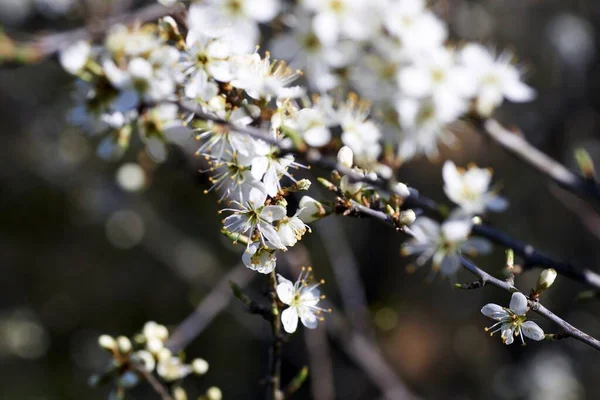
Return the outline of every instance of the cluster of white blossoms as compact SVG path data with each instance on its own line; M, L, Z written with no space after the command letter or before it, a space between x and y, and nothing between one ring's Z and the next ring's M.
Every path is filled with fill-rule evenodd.
M190 4L183 27L169 15L154 23L112 26L102 43L76 42L64 47L58 56L64 69L78 78L76 96L78 102L69 119L94 134L103 134L97 152L110 159L122 156L133 141L142 142L150 159L160 163L167 158L169 143L180 144L194 137L200 143L196 153L206 162L211 188L226 203L223 234L246 246L241 259L247 267L264 274L275 273L277 252L289 250L310 231L308 224L329 214L341 203L351 213L352 202L380 207L402 228L416 220L414 211L400 209L410 192L407 186L398 182L392 196L354 178L392 179L399 164L418 154L436 156L439 142L450 144L455 140L447 126L468 113L487 118L505 99L518 102L532 100L535 92L521 81L521 73L506 53L498 57L479 44L449 45L447 26L420 0L303 0L287 8L278 0L207 0ZM488 210L499 211L506 207L506 201L490 189L491 170L470 167L466 172L447 161L443 170L445 193L458 207L442 225L426 217L418 218L411 229L415 237L403 246L403 254L418 254L417 266L433 259L434 270L453 279L459 267L461 254L485 253L491 249L488 241L471 237L472 217ZM309 189L310 181L293 176L301 166L289 149L311 156L336 155L338 164L353 171L356 177L339 176L339 187L330 183L338 194L339 204L327 207L308 196L302 197L296 210L288 209L288 195ZM323 310L317 305L321 296L304 271L294 285L279 274L278 297L288 308L281 314L285 331L295 332L298 319L308 328L314 328ZM123 351L118 344L126 339L102 339L118 361L138 359L166 381L177 381L194 370L164 348L165 335L144 335L144 349ZM290 62L274 60L269 51L259 52L260 25L278 18L287 28L271 42L272 53ZM383 129L371 119L371 100L385 124ZM354 94L342 94L350 87L369 101ZM175 0L159 0L165 5L175 5Z
M471 164L467 170L458 167L451 161L446 161L442 172L444 184L444 190L448 198L458 206L443 223L439 223L427 217L419 217L411 227L413 238L404 244L402 250L403 255L419 254L415 264L420 267L432 258L433 270L453 279L461 264L460 258L463 253L469 255L486 254L490 252L492 248L491 244L484 238L470 237L473 223L472 217L489 211L503 211L508 205L507 200L500 196L490 188L492 177L492 169L483 169Z
M521 71L513 64L511 54L505 53L496 56L493 51L475 43L468 43L457 46L448 42L448 29L445 23L428 8L425 0L385 0L373 2L366 0L302 0L284 20L291 31L274 39L271 48L276 56L294 60L293 64L305 69L311 87L321 92L340 86L352 87L365 97L375 101L379 110L390 114L390 129L400 162L421 154L436 156L439 143L452 144L456 139L447 127L465 114L473 112L482 117L487 117L506 99L516 102L524 102L534 99L535 91L521 81Z
M108 335L99 336L99 345L111 354L112 360L108 369L101 375L92 376L91 384L98 385L114 378L117 386L110 398L124 398L125 391L137 385L140 381L145 379L145 374L156 374L159 379L168 384L173 397L177 399L185 398L185 391L180 384L182 379L191 374L202 375L207 373L209 366L205 360L200 358L194 359L190 364L186 364L182 356L173 354L164 344L169 335L168 329L163 325L150 321L145 324L141 333L134 336L132 340L124 336L113 337Z

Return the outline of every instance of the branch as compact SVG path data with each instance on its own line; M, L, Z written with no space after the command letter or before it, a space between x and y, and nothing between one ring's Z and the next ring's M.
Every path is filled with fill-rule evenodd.
M169 338L166 345L171 351L175 353L184 348L200 334L212 321L230 302L232 298L232 292L230 286L230 282L234 282L239 286L246 286L256 275L253 271L240 264L227 273L214 288L203 300L193 313L188 316L183 322L178 325Z
M306 159L309 164L320 166L329 170L337 170L340 174L348 176L351 180L367 183L388 193L394 193L401 196L404 195L395 189L393 180L387 180L379 178L374 179L369 176L362 176L355 171L340 164L336 160L324 156L316 151L302 151L284 145L273 136L258 128L247 126L243 127L234 125L215 116L202 112L199 107L180 102L176 102L180 108L188 112L194 113L201 119L215 122L236 132L248 135L256 139L260 139L280 148L282 154L294 154ZM532 268L536 266L545 268L553 267L559 274L589 286L600 291L600 275L588 269L579 269L569 263L555 260L536 250L533 246L514 239L502 232L485 224L480 224L473 227L473 232L507 248L512 248L516 254L524 258L526 268ZM419 195L417 190L409 188L411 194L406 200L405 204L409 207L416 207L430 211L440 218L445 218L442 207L433 200ZM357 210L365 215L375 211L356 203ZM391 217L381 212L389 221L393 221Z
M143 377L147 381L148 381L156 393L160 396L162 400L174 400L168 391L166 387L162 385L160 381L143 367L132 363L132 369Z
M134 22L140 22L142 23L152 21L164 16L177 13L181 11L181 3L168 7L158 4L153 4L135 10L97 21L93 21L86 26L72 30L43 35L29 42L23 43L17 43L7 37L2 37L3 43L0 43L0 54L2 62L35 63L52 56L66 46L81 40L93 40L103 37L109 30L113 26L117 24L126 24Z
M553 322L564 330L565 334L594 348L600 351L600 342L594 338L571 325L553 313L538 302L529 301L532 310L547 319ZM511 293L518 291L511 283L499 279L482 270L465 257L461 257L461 262L464 268L472 273L482 280L482 287L483 283L495 286ZM354 209L359 212L370 210L365 215L378 220L397 229L396 223L390 221L389 216L382 212L369 209L356 203ZM410 229L403 229L404 232L412 236Z
M481 123L483 132L510 153L527 163L540 172L548 176L558 184L568 190L581 195L585 195L600 200L600 185L596 182L578 175L530 144L519 130L515 132L506 129L494 119L489 119Z

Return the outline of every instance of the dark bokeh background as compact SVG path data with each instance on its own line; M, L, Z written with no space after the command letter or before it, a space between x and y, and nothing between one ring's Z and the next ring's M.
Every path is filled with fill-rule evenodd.
M184 319L228 270L239 262L240 251L218 235L220 224L215 195L203 195L207 180L195 171L200 167L175 148L166 164L154 165L134 146L123 161L139 161L147 172L148 188L140 193L126 193L114 180L120 164L103 161L94 156L97 141L66 125L65 115L70 106L71 79L51 59L40 64L0 70L0 399L102 399L108 394L106 389L91 389L87 384L88 375L102 370L108 359L95 343L100 333L132 335L149 319L174 327ZM340 219L316 223L305 241L317 273L329 279L325 291L334 304L341 304L328 253L332 244L348 246L360 269L377 338L385 357L410 389L425 399L599 399L599 353L571 340L506 347L498 338L491 339L482 331L488 322L478 311L487 302L507 303L508 295L493 288L462 293L439 279L428 285L425 272L405 273L406 260L398 256L402 237L376 222ZM597 44L600 21L600 3L592 0L542 0L468 1L448 0L435 3L457 37L514 49L528 69L529 82L539 90L539 99L531 104L502 107L498 119L521 127L534 145L573 168L573 149L583 145L600 164L600 57ZM593 210L559 189L550 187L547 180L470 130L460 128L461 148L442 155L462 165L472 161L493 168L511 207L505 213L490 216L491 224L555 256L598 271L600 228ZM190 357L204 357L211 365L207 376L188 379L189 394L199 394L212 385L220 386L226 399L263 398L259 382L266 370L269 329L261 319L244 313L235 302L186 349ZM76 26L84 15L99 17L136 5L128 1L88 1L61 16L42 7L51 1L0 0L0 18L8 31L23 38L33 31ZM585 288L560 277L544 299L549 308L592 335L600 336L599 302L577 302L576 297ZM329 341L337 399L371 399L380 396L373 383L336 341ZM400 179L442 202L441 164L418 160L403 167ZM301 331L285 346L284 379L310 360ZM497 273L503 265L503 248L477 261L486 270ZM516 282L524 291L534 283L538 272L528 272ZM136 399L157 397L142 386L132 393ZM311 398L311 387L307 384L296 398ZM555 329L544 320L536 320L548 333ZM261 288L258 274L252 288L258 293Z

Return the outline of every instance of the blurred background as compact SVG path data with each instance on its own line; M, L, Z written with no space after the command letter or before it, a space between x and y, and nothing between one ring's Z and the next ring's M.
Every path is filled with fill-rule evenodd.
M218 234L221 226L215 194L203 195L208 180L196 171L203 166L179 149L173 148L167 162L157 166L134 144L120 163L103 161L94 154L98 138L88 137L65 122L71 104L72 81L53 59L34 65L0 69L0 399L12 400L104 399L109 388L91 389L87 383L90 375L103 370L110 359L96 344L100 333L133 335L150 319L174 328L196 308L222 278L239 264L240 250ZM318 276L328 280L324 291L340 311L316 331L301 330L284 346L283 379L287 383L304 364L312 366L314 375L294 398L379 399L381 382L387 380L385 373L357 362L369 348L345 329L341 295L356 268L364 285L368 310L349 308L363 338L374 338L394 376L392 382L425 399L600 399L600 354L573 340L505 347L497 337L492 339L482 330L490 322L478 311L486 302L508 303L508 295L492 287L465 292L440 279L427 283L428 270L406 273L408 260L398 255L403 236L373 221L329 218L314 224L312 233L303 242ZM575 169L573 150L583 145L600 164L600 56L599 52L600 2L590 0L434 1L436 9L449 23L453 36L513 49L528 68L528 82L540 92L535 103L503 106L497 117L506 124L520 126L535 146ZM476 133L460 128L461 149L443 152L440 162L414 161L402 168L400 179L436 200L448 203L442 192L441 163L445 159L491 167L511 205L505 213L489 216L491 224L551 255L597 271L600 258L600 221L595 207L587 206ZM259 383L266 373L269 326L261 318L248 314L233 300L187 348L188 356L205 358L211 366L207 375L186 380L191 399L215 384L222 389L225 399L261 399L265 388ZM97 0L0 0L0 23L11 36L25 39L38 32L64 29L143 5L140 1ZM592 336L600 337L600 301L577 301L583 286L561 277L544 296L545 305ZM504 249L497 248L493 254L476 260L487 271L499 274L504 262ZM525 291L534 284L540 270L527 272L516 282ZM143 384L131 393L137 399L158 398ZM263 279L254 273L249 291L259 297ZM278 267L289 277L297 273L284 261ZM547 321L533 317L548 333L556 330ZM351 304L363 304L359 293L351 293ZM308 262L307 255L298 251L289 257ZM323 198L329 195L312 188L312 197ZM458 279L468 283L474 279L466 273ZM144 171L126 166L135 161ZM196 150L192 139L184 147Z

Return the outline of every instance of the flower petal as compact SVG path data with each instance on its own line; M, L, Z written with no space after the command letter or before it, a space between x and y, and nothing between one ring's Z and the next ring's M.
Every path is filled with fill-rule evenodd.
M527 310L527 299L522 293L518 292L517 292L512 295L510 303L510 308L514 313L518 315L522 315L526 314Z
M318 319L314 313L308 310L303 310L301 313L300 318L303 325L307 328L311 329L315 329L316 328L318 323Z
M508 314L507 312L504 308L499 305L491 303L490 303L486 305L481 309L482 314L483 314L488 317L496 320L500 320L500 319Z
M544 332L535 322L531 321L527 321L522 324L522 333L527 337L534 340L538 341L543 340L545 336Z
M290 307L282 312L281 316L281 320L285 330L288 333L293 333L296 331L298 323L298 315L295 307Z
M279 283L277 286L277 294L280 300L285 304L289 305L293 298L294 294L294 287L293 283L285 278L278 274Z

